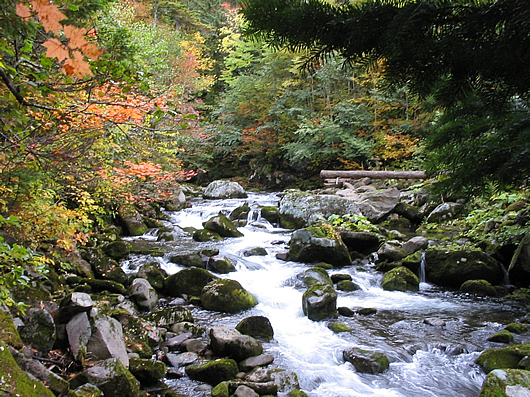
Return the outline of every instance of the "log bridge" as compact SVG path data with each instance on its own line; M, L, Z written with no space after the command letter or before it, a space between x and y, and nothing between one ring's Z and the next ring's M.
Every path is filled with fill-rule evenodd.
M344 182L351 182L352 179L359 179L367 177L374 179L427 179L426 171L388 171L384 170L380 171L352 170L323 170L320 172L320 176L324 181L324 185L328 187L341 187Z

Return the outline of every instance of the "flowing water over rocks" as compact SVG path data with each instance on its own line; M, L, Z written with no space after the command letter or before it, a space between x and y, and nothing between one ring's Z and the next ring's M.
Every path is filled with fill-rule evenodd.
M171 256L213 247L236 264L236 271L217 276L236 280L259 301L258 306L237 314L206 311L198 306L191 306L196 323L205 327L221 326L234 327L244 318L251 316L266 316L270 321L274 331L274 340L263 344L265 353L275 355L273 366L297 373L301 390L314 397L386 396L425 397L477 396L486 374L473 362L485 348L496 348L502 345L487 341L488 337L525 312L502 301L489 298L479 298L459 292L443 290L426 282L422 274L419 292L384 291L380 286L382 273L375 271L373 264L367 261L342 268L329 270L329 274L349 274L359 289L352 291L338 291L337 307L352 308L353 316L340 316L335 320L311 321L302 312L302 298L305 288L297 276L314 265L278 260L276 254L287 252L291 231L275 227L260 217L259 208L266 206L276 206L279 200L278 195L250 193L248 198L217 200L191 199L192 207L176 212L169 212L169 223L177 240L168 242L156 242L156 235L152 233L134 239L146 240L153 245L163 247L166 252L163 256L138 255L121 263L125 271L132 272L143 264L156 260L170 275L184 268L168 261ZM251 208L247 226L239 228L244 237L226 238L221 241L198 243L181 230L188 227L202 228L202 223L220 212L227 214L247 202ZM378 374L367 374L356 372L352 364L344 360L343 351L354 347L385 353L390 361L390 369ZM190 397L208 396L199 383L184 377L166 381L179 392ZM352 331L334 333L329 326L334 321L346 324ZM263 247L268 255L256 256L245 256L244 251L255 247ZM527 336L516 335L516 343L529 343Z

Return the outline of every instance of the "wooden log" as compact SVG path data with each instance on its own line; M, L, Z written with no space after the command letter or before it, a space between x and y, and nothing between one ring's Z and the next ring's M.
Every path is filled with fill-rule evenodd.
M341 178L361 179L367 177L374 179L426 179L427 177L425 171L376 171L354 170L322 170L320 173L320 177L324 179Z

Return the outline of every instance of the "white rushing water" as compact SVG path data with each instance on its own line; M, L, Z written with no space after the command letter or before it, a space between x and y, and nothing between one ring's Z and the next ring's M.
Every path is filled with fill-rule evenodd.
M485 347L495 347L487 341L487 337L503 328L503 324L512 321L516 314L512 309L498 302L492 302L438 289L422 280L420 292L410 293L383 291L379 285L381 275L367 262L362 270L356 265L330 271L330 273L348 273L361 289L350 292L339 291L337 305L354 309L363 308L376 308L378 313L367 316L339 317L336 321L343 322L351 328L352 332L334 333L328 327L329 321L311 321L302 313L302 295L305 289L295 277L312 265L278 260L275 254L286 251L290 236L289 231L276 228L258 217L258 206L277 205L278 197L273 194L251 194L248 199L208 201L195 199L191 208L170 214L170 223L176 227L189 227L202 228L202 223L221 211L227 213L246 202L256 209L248 226L239 229L245 237L225 239L218 243L195 243L195 252L205 246L218 248L221 253L237 263L237 272L219 276L237 280L258 299L259 304L248 312L232 316L216 314L197 309L196 316L208 325L219 324L234 326L245 316L262 315L269 319L274 329L274 341L265 344L265 350L275 355L275 366L296 372L302 389L311 397L397 396L416 397L432 397L478 396L485 375L474 361ZM357 373L351 364L343 360L342 351L352 346L384 352L391 360L390 368L383 373L375 375ZM242 251L253 247L263 247L268 251L266 256L243 257ZM158 258L164 270L173 273L183 268L162 258ZM167 243L174 254L183 248L177 243ZM191 237L184 237L179 239L189 251ZM196 392L193 396L209 395Z

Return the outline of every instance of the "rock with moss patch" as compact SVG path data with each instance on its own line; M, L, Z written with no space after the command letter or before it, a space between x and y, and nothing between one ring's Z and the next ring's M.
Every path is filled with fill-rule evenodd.
M124 285L127 284L128 277L117 261L104 255L101 249L93 249L85 253L85 258L92 266L93 272L98 279L111 280Z
M140 309L148 311L156 307L158 303L158 296L155 290L151 285L147 279L141 278L135 278L128 289L128 293L131 299L137 304Z
M321 225L319 226L296 230L292 235L289 248L289 259L294 261L307 263L324 262L331 264L336 267L349 266L352 261L347 248L339 236L330 225Z
M219 274L226 274L235 271L236 269L233 263L226 256L216 255L209 258L207 264L207 269Z
M263 348L260 342L248 335L244 335L242 334L234 328L222 327L214 327L210 329L210 344L212 349L217 356L223 356L232 358L238 362L250 357L257 356L263 353Z
M17 350L23 348L23 343L21 339L18 331L15 325L12 317L9 312L0 309L0 341L3 341L4 343L17 349Z
M496 369L489 373L483 383L479 397L496 397L525 396L530 395L530 371L518 369Z
M496 333L488 338L488 341L508 344L513 342L514 338L512 333L511 332L506 330L502 330L502 331Z
M77 388L74 390L70 390L67 396L70 397L103 397L103 392L96 386L88 383L83 385L82 385Z
M113 241L108 243L102 247L103 252L111 258L119 261L120 260L127 258L130 253L131 249L131 244L127 242L120 239L120 240Z
M31 377L19 367L14 358L7 347L4 342L0 340L0 379L6 380L9 379L9 396L17 396L15 395L33 397L55 397L54 393L40 382Z
M222 237L241 237L244 235L240 232L239 232L233 222L228 219L225 215L221 214L213 217L206 221L203 225L204 229L217 233Z
M205 382L211 385L215 386L221 382L233 379L235 378L239 371L237 363L232 359L218 359L207 363L197 364L193 364L186 367L186 373L191 379Z
M54 318L52 316L47 310L39 308L32 308L27 311L23 327L20 332L20 336L24 342L30 344L35 349L39 350L40 352L47 353L51 350L56 340L57 334Z
M315 284L305 291L302 297L302 306L304 314L308 316L308 318L314 321L319 321L328 318L335 318L337 315L336 302L337 304L337 294L332 285L326 284Z
M384 290L393 291L401 291L405 292L410 290L415 291L419 290L419 280L417 276L409 269L403 266L399 266L385 273L382 280L381 285Z
M177 297L183 295L199 296L201 293L203 288L209 283L219 278L203 268L187 268L189 269L184 269L168 277L165 282L164 286L164 290L166 294L173 297Z
M139 397L139 382L123 364L119 359L111 358L100 362L80 373L70 381L70 386L74 389L84 384L90 383L98 387L103 392L105 397Z
M100 315L93 320L91 334L86 346L87 351L90 352L91 357L96 359L103 360L113 358L118 359L127 368L129 364L129 360L123 335L123 331L121 323L114 318L104 315Z
M525 333L528 329L528 327L526 324L518 323L508 323L510 324L506 325L505 330L512 332L512 333L521 334Z
M244 289L238 281L229 279L217 279L205 285L200 295L202 304L205 309L230 313L235 313L252 308L257 305L258 302L254 296Z
M209 230L205 229L200 229L202 230L196 230L193 234L193 239L198 242L219 241L223 239L219 234L219 233Z
M500 265L495 259L480 250L472 249L462 249L452 250L440 248L429 248L426 252L425 258L426 262L426 279L435 284L455 288L459 288L466 280L483 279L494 285L499 284L503 281L504 274Z
M343 358L347 361L353 364L353 365L358 372L376 374L385 371L389 366L389 361L386 355L380 352L376 352L357 348L351 348L343 351Z
M151 384L155 383L166 375L167 370L166 365L162 362L157 360L149 359L132 358L130 361L129 369L134 376L143 384Z
M350 251L354 251L363 255L368 255L378 250L384 240L383 236L377 233L373 232L359 232L347 230L340 230L341 236L343 241Z
M343 323L335 322L333 322L329 324L328 327L330 329L335 333L349 332L353 330L347 325Z
M147 314L144 318L148 321L152 322L160 326L165 327L169 327L174 324L184 322L194 322L193 316L191 312L187 307L181 306L168 306L159 308Z
M310 287L316 284L324 284L333 285L333 282L325 269L320 267L313 267L297 275L297 278L300 279L305 287Z
M212 389L211 393L211 397L230 397L229 381L223 381L218 384Z
M493 297L496 296L496 289L486 280L468 280L463 283L460 288L461 291L478 295L491 296Z
M527 356L530 356L530 344L519 344L499 349L487 349L474 361L483 368L486 373L488 373L495 369L519 369L521 360Z
M118 216L120 220L124 226L130 236L140 236L144 234L148 229L148 228L144 222L141 215L136 208L132 205L123 205L118 208Z
M341 291L355 291L360 289L360 287L352 281L350 280L342 280L338 282L336 288Z
M243 334L253 336L251 337L267 340L273 339L274 333L270 320L266 317L262 316L252 316L246 318L242 320L236 325L236 329Z
M143 278L147 279L153 288L157 291L162 291L164 285L164 281L167 276L167 274L164 270L160 268L159 262L153 262L144 265L138 270L137 277Z

